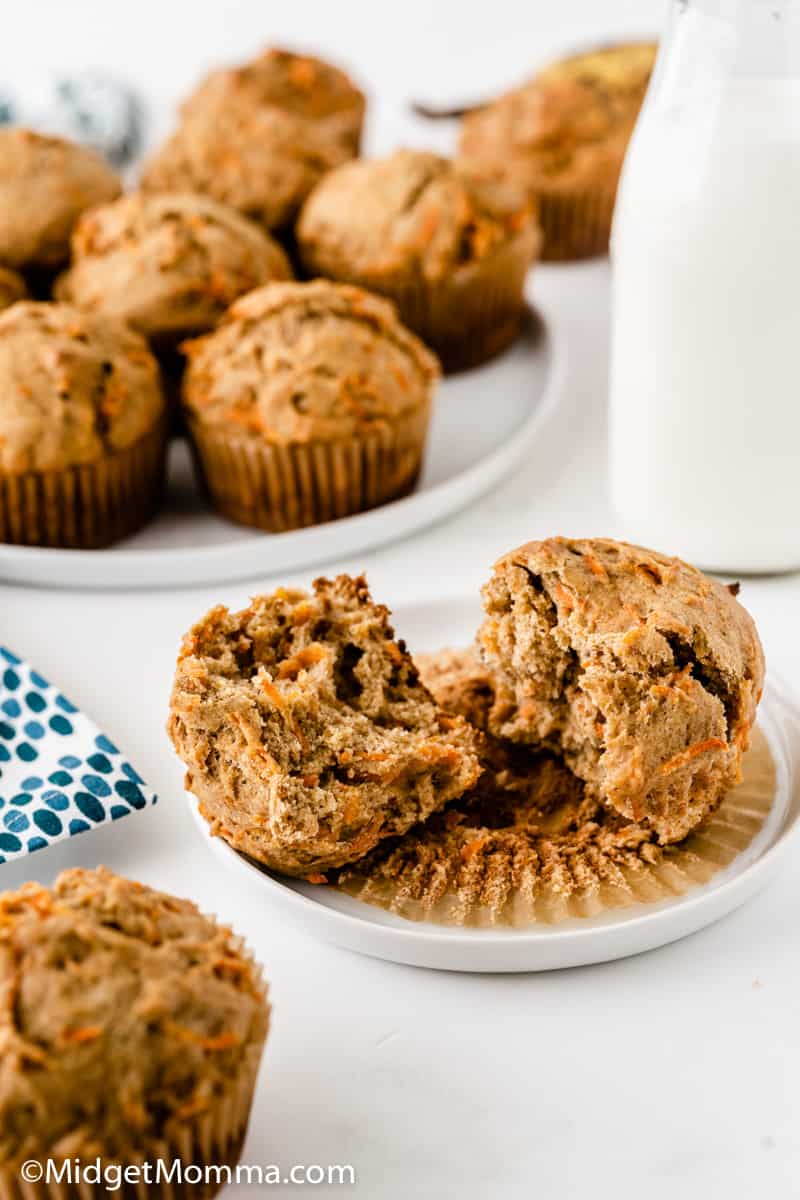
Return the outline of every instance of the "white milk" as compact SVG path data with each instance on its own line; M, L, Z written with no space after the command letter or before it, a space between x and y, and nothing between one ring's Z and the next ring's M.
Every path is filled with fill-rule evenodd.
M773 571L800 567L800 83L796 80L723 77L712 69L703 85L677 90L678 98L659 104L657 93L641 120L626 166L616 214L613 241L613 307L610 405L612 499L629 537L711 569L730 571Z

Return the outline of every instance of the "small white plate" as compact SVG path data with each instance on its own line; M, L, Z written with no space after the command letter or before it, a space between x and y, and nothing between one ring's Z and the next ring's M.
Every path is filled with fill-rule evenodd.
M0 545L0 580L49 586L115 588L185 586L296 571L333 557L342 558L407 535L436 522L467 505L508 476L525 457L560 395L562 353L551 328L541 317L529 319L523 334L513 348L485 366L444 379L437 394L425 463L418 487L412 495L362 514L288 533L268 534L232 524L215 515L204 502L195 483L188 448L181 438L171 447L167 501L164 510L147 527L121 544L98 552Z
M429 968L479 972L525 972L571 967L621 958L668 944L713 923L749 899L773 876L800 826L800 708L786 687L771 678L759 710L759 723L767 738L778 771L774 805L761 831L741 854L710 881L673 900L610 911L599 917L522 930L463 929L408 921L329 888L275 875L230 848L220 837L209 839L221 866L239 873L248 872L263 902L304 931L346 949L392 961ZM397 633L419 651L466 644L473 636L480 617L479 601L463 597L397 608L392 617ZM204 836L210 836L192 796L187 797Z

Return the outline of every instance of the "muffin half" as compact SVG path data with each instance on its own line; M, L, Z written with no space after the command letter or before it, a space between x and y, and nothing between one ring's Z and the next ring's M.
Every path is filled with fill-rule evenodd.
M182 338L210 330L237 297L269 281L291 279L292 271L285 253L271 237L234 210L203 196L183 194L131 194L82 215L72 235L72 266L56 283L57 298L129 323L159 348L172 347Z
M742 754L747 749L765 674L763 654L754 622L729 589L678 559L606 539L576 540L555 538L527 544L500 559L483 591L486 616L477 639L496 691L487 723L494 735L555 751L606 803L626 817L654 829L662 843L677 842L714 811L728 789L739 780Z
M189 362L183 383L184 410L201 473L215 506L225 517L275 532L320 523L368 509L410 492L420 470L438 369L435 359L399 322L391 305L356 288L320 280L308 284L276 282L238 299L214 332L183 346Z
M0 1190L6 1196L19 1196L19 1169L25 1160L95 1160L129 1166L150 1162L234 1165L239 1159L270 1014L260 970L231 931L199 913L194 905L99 869L65 871L50 890L33 883L0 896L0 987L5 1000L0 1010ZM26 1198L90 1194L88 1182L73 1191L46 1180L23 1185ZM192 1194L210 1196L220 1188L193 1188Z
M625 154L649 81L656 54L656 44L642 43L614 46L565 59L545 69L529 83L466 115L460 139L460 158L474 172L517 185L537 200L544 240L542 257L548 261L580 258L607 253L617 187Z
M221 606L213 609L186 636L177 666L169 722L170 737L187 767L186 785L196 796L213 832L265 865L288 874L317 878L322 870L358 859L384 838L402 832L472 786L479 774L473 734L462 718L445 716L422 684L403 643L395 641L387 609L372 602L364 578L315 581L313 593L287 588L253 599L248 608L236 614Z
M308 272L358 284L392 298L403 321L437 352L447 370L476 365L506 347L518 333L524 309L523 289L527 272L537 253L541 240L531 203L515 188L475 180L446 158L422 151L402 150L383 160L350 162L332 172L316 187L304 206L296 231L301 259Z
M93 205L110 201L120 194L121 188L118 178L99 154L85 147L60 138L49 137L18 127L0 128L0 262L18 269L51 271L62 265L69 258L69 241L73 226L82 212Z
M0 313L0 541L41 546L92 548L106 545L135 531L152 516L160 500L164 470L165 436L164 401L157 364L141 336L121 322L85 313L66 304L23 301Z

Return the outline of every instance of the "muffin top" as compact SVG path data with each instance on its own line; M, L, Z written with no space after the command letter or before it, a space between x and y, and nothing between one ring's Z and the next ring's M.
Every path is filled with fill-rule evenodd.
M124 324L59 303L22 301L0 314L0 470L9 473L55 469L92 462L127 447L155 426L164 409L158 366L142 337Z
M439 374L435 357L400 323L391 304L360 289L323 280L306 283L271 283L237 300L214 332L184 345L189 361L183 384L183 400L195 420L279 444L336 439L381 428L428 403Z
M321 123L312 122L290 110L270 105L264 106L246 103L216 106L200 105L191 111L144 169L140 186L147 191L200 192L229 205L268 229L284 229L292 223L304 199L323 175L352 156L354 150L337 134L331 135Z
M507 93L485 107L467 115L461 128L460 153L465 163L474 170L505 180L510 180L532 191L574 187L577 183L608 183L614 186L648 84L656 53L656 45L644 43L614 47L572 57L550 66L529 83Z
M286 254L269 235L235 211L204 196L185 194L130 194L81 216L72 237L72 267L57 281L56 297L128 322L156 342L209 330L237 296L273 279L289 279L293 275Z
M20 300L25 298L27 294L27 288L24 280L16 271L0 266L0 310L5 309Z
M220 107L241 105L277 107L313 122L320 122L334 135L339 134L351 143L353 152L357 151L365 107L364 96L343 71L318 58L273 47L239 67L221 69L211 73L181 106L181 113L185 117Z
M530 201L514 187L473 179L450 160L428 151L400 150L382 160L348 162L323 179L305 203L297 229L302 256L314 269L343 278L361 278L379 283L396 277L437 279L481 259L520 234L536 228ZM531 258L537 243L532 239Z
M61 874L50 891L34 883L0 896L0 1164L43 1152L121 1154L164 1135L229 1092L240 1068L261 1046L268 1026L268 1009L259 972L231 931L202 915L194 905L117 876L103 867L90 871L75 869Z
M69 236L77 218L87 207L114 199L121 192L120 181L99 154L87 148L63 139L45 136L19 127L0 128L0 262L16 267L55 268L67 260L69 253Z
M738 780L741 755L746 750L764 680L764 656L754 623L731 590L680 560L638 547L605 539L574 540L555 538L523 546L500 559L483 591L486 616L477 639L496 692L488 726L495 735L554 750L617 811L656 830L662 842L679 841L718 803L725 791Z

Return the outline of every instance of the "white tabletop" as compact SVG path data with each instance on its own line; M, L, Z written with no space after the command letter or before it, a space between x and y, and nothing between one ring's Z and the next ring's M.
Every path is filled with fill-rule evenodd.
M592 1196L629 1198L790 1197L800 1191L800 1025L798 1021L800 886L790 866L766 892L729 919L674 946L614 964L537 976L469 977L393 966L335 950L279 925L248 878L222 877L182 798L182 771L163 730L179 635L214 602L238 605L264 584L308 581L309 576L163 593L87 593L0 587L1 640L36 664L119 743L162 799L157 809L0 869L0 886L14 887L28 877L48 882L65 865L103 863L148 883L190 897L240 930L265 965L275 1011L244 1159L253 1163L354 1165L357 1193L373 1200L458 1196L464 1199ZM439 528L350 562L332 561L325 571L366 569L376 596L387 603L477 589L497 554L524 540L549 534L615 534L606 499L605 456L608 266L600 263L538 269L532 290L556 321L568 344L567 375L560 408L525 467L495 493ZM443 5L415 3L369 7L366 38L379 67L361 72L378 87L385 67L384 105L399 94L397 58L434 100L486 91L527 68L539 21L541 50L655 24L660 3L609 3L604 17L589 3L552 4L549 18L531 15L523 48L518 5L469 6ZM741 597L759 623L770 666L800 683L800 647L796 632L800 578L744 580ZM351 62L356 59L345 26L356 5L296 4L273 28ZM250 3L217 6L238 18L226 26L198 17L208 59L223 41L239 54L273 32ZM122 68L128 60L101 18L117 5L30 5L49 11L54 61L63 32L66 57L83 54L59 24L61 9L94 14L98 22L94 60ZM428 27L442 63L448 43L447 20L454 22L450 88L433 74L433 59L393 26L413 17L418 40ZM337 1194L338 1188L269 1188L274 1195ZM156 6L145 3L127 8L123 28L134 11L152 18ZM152 54L165 91L161 43ZM27 53L25 21L20 21L18 53ZM502 45L491 14L507 21ZM163 5L168 35L180 26ZM482 37L488 69L477 72ZM380 146L389 118L371 134ZM315 39L310 16L318 17L323 34ZM187 5L168 6L192 21ZM501 70L501 49L514 64ZM567 13L559 30L552 12Z

